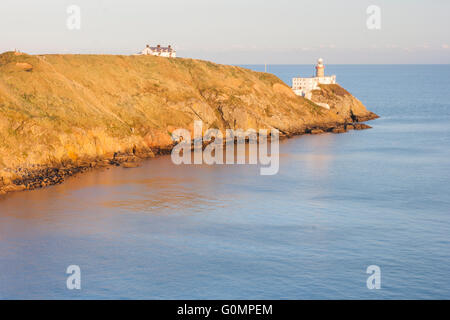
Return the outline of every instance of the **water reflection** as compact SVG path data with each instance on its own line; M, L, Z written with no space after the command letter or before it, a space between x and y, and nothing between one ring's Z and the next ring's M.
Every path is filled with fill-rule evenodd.
M290 145L300 143L295 139L301 139L301 148L287 154L282 154L281 159L288 157L287 162L295 161L296 165L302 168L303 171L316 179L330 179L330 171L333 167L333 162L336 157L336 153L332 151L335 144L336 134L325 134L313 136L304 136L295 138L292 140L285 141L289 149L291 151ZM341 137L340 141L345 141L345 137Z
M133 181L128 181L129 185L127 189L113 200L109 200L101 202L102 206L121 209L127 212L137 212L157 214L177 212L184 209L193 209L200 210L205 207L217 205L218 199L214 194L206 193L201 193L195 190L199 187L199 179L194 179L190 180L179 176L176 178L156 178ZM205 180L206 187L212 180Z

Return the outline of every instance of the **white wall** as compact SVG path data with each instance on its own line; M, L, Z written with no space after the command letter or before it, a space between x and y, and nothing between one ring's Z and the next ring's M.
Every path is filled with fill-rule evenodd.
M303 78L293 78L292 83L292 88L297 95L306 96L306 97L310 96L310 92L313 90L319 89L319 84L335 84L336 82L336 76L334 75L332 76L323 77Z

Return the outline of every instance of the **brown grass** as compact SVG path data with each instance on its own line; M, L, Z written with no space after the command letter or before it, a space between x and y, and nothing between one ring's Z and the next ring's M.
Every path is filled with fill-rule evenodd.
M253 71L233 66L228 66L192 59L171 59L149 56L81 55L19 55L9 52L0 55L0 169L6 177L5 169L80 160L86 158L102 157L107 154L137 148L171 144L169 131L175 128L191 128L194 119L200 119L209 127L223 129L227 127L248 128L266 128L275 127L286 132L300 128L309 122L317 121L318 115L313 105L302 98L295 96L287 85L273 75ZM333 88L333 93L340 94L339 88Z

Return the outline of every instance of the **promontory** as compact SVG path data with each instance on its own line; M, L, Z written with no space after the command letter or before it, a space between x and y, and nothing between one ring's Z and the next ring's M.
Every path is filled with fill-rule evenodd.
M199 60L150 56L88 55L31 55L14 52L0 54L0 193L36 188L62 182L66 177L93 167L113 165L153 156L170 150L174 144L170 134L177 128L191 128L195 120L202 120L205 127L221 129L234 128L246 129L275 128L286 137L300 134L328 132L340 133L350 129L366 128L361 122L378 117L365 108L362 103L337 84L321 85L319 90L314 91L310 100L294 94L291 88L274 75L250 70L241 67L222 65ZM318 105L324 103L330 106L329 110Z

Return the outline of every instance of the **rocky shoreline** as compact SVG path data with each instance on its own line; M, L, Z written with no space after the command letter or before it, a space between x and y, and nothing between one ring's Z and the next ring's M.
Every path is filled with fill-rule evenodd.
M170 154L173 146L161 148L157 147L138 150L134 148L125 152L118 152L107 155L103 158L91 159L87 159L80 161L67 161L55 166L43 166L37 165L30 168L19 168L10 171L13 177L10 181L0 181L0 196L12 192L38 189L63 183L66 179L91 170L121 166L125 168L133 168L138 167L140 162L157 156ZM281 139L310 134L314 135L328 133L333 133L337 134L347 132L351 130L363 130L373 128L362 122L379 118L376 114L370 113L369 115L359 118L354 122L327 124L306 127L302 131L298 132L280 135Z
M372 128L372 127L362 122L373 120L379 118L379 116L371 112L368 116L354 118L355 122L350 122L342 124L337 124L327 125L327 124L316 126L311 127L306 129L305 132L306 134L310 134L335 133L344 133L353 130L363 130Z

